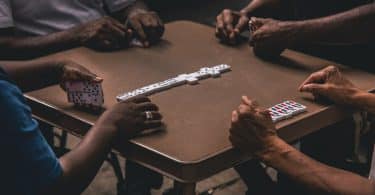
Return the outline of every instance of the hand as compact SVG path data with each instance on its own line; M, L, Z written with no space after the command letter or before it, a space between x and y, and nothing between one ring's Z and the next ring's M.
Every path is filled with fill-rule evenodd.
M300 92L308 92L314 95L315 99L319 99L321 97L327 98L339 104L346 105L355 105L355 96L362 92L357 88L347 79L342 75L337 67L333 66L329 66L319 71L312 74L303 82L299 88Z
M80 44L87 47L97 50L107 51L119 49L123 48L128 46L132 33L132 31L116 20L107 16L100 19L90 22L78 27L74 30L74 34L77 34Z
M65 85L66 81L84 81L97 82L101 82L104 80L95 74L89 71L89 70L82 66L74 62L70 61L63 61L61 67L61 71L62 73L60 81L60 87L64 90L66 90Z
M238 109L232 112L232 124L230 130L230 135L229 139L233 145L243 151L248 153L253 154L257 157L259 157L270 149L275 139L279 139L276 134L276 131L270 115L268 110L263 110L258 107L256 102L249 100L247 96L242 96L242 102L238 108Z
M250 38L249 43L253 48L255 54L261 57L270 58L279 56L284 49L292 45L295 41L297 32L298 32L296 25L292 22L283 22L276 20L272 19L268 19L258 18L252 17L250 21L252 25L253 32Z
M146 97L138 97L131 100L117 103L117 104L105 112L99 120L98 125L101 125L105 127L109 127L112 129L116 129L119 133L121 138L130 138L135 136L144 130L159 128L162 124L161 120L162 116L158 111L158 107L154 104ZM153 120L147 120L145 112L150 111L153 116Z
M217 16L216 21L216 31L215 33L217 38L219 38L222 42L230 44L237 44L239 39L240 33L245 30L248 26L249 19L246 13L244 12L240 12L234 11L227 9L225 9Z
M143 44L143 47L148 47L153 44L157 43L161 38L164 32L164 25L157 13L152 11L148 11L142 8L134 8L129 11L128 18L126 23L133 29L139 39Z

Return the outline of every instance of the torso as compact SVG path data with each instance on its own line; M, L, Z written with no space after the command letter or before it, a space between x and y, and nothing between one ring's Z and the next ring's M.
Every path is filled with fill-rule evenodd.
M16 29L20 34L43 35L71 28L79 24L100 18L105 15L102 0L10 0L13 18Z

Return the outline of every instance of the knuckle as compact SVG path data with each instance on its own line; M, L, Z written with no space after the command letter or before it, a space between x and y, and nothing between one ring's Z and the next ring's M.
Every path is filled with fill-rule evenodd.
M231 14L232 11L229 9L224 9L223 12L223 14Z

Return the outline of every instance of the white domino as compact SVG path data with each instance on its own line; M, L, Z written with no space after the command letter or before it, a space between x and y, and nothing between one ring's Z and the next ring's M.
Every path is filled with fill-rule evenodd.
M280 121L280 120L287 119L295 115L302 113L306 111L306 106L290 100L288 100L274 106L268 109L270 111L271 117L274 123L275 122Z
M103 105L104 101L104 97L101 85L101 83L96 83L85 81L80 81L72 82L68 81L64 83L67 91L68 102L72 102L77 105L82 105L80 106L89 105L99 107Z
M211 77L216 78L214 77L219 77L223 73L231 70L231 66L230 66L226 64L221 64L216 66L209 68L211 67L204 67L199 70L199 71L188 74L181 74L176 77L160 82L143 87L117 96L116 99L119 101L124 101L131 98L141 95L148 95L174 87L188 83L188 84L193 85L197 84L200 80Z

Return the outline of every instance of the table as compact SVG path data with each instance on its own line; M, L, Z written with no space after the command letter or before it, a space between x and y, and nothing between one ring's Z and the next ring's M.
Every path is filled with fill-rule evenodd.
M100 53L84 48L79 48L55 54L54 57L71 59L83 65L104 78L103 86L105 97L105 107L109 107L116 103L116 95L145 85L164 80L182 73L191 73L202 67L225 63L232 66L232 71L224 74L220 78L203 80L199 84L194 86L186 85L177 87L164 92L155 94L150 97L160 108L167 126L166 131L148 136L133 139L115 147L124 156L169 177L174 178L176 187L181 188L181 194L194 194L195 183L216 173L231 167L250 158L233 149L228 139L231 113L239 104L241 95L245 94L258 100L261 105L268 107L286 100L294 100L307 106L307 112L288 120L277 123L278 134L287 141L294 141L321 128L339 121L345 117L341 108L312 102L309 94L302 94L297 91L298 85L312 72L334 62L328 61L289 50L285 51L280 59L272 62L262 60L254 56L251 48L244 44L237 47L232 47L219 44L214 35L214 28L186 21L178 21L167 24L164 39L160 44L149 49L133 48L121 51L108 53ZM68 131L82 137L96 121L99 115L77 110L67 102L65 93L57 86L52 86L47 88L31 92L26 95L35 117ZM343 67L343 72L356 84L362 88L368 90L372 89L375 75Z

